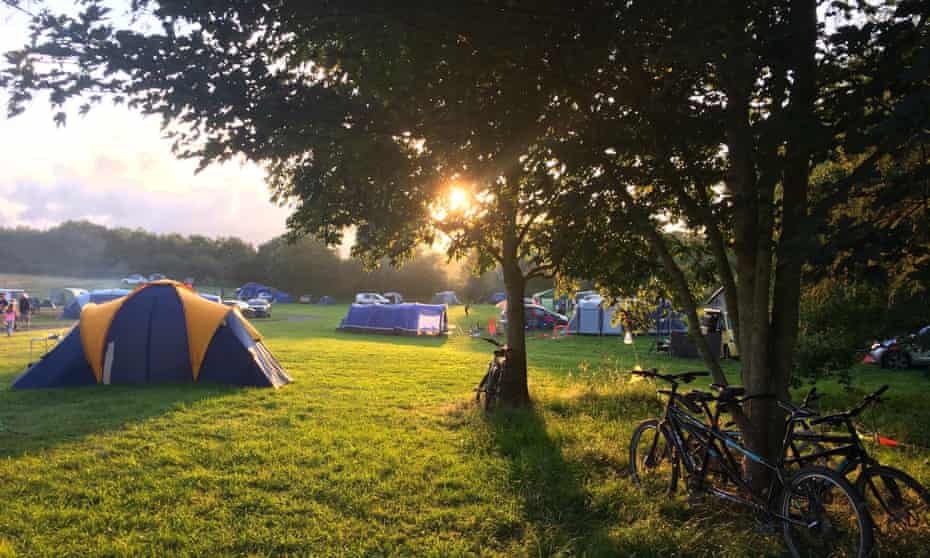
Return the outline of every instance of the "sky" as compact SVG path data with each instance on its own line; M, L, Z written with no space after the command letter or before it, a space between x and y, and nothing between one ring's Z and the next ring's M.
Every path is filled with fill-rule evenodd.
M158 233L202 234L208 236L237 236L256 245L284 232L288 210L271 203L262 170L252 163L236 162L210 167L199 174L195 174L196 162L176 160L171 153L171 142L162 136L157 119L145 118L124 108L101 105L84 117L71 113L66 127L56 127L52 120L52 111L46 102L37 100L25 113L12 119L5 118L6 96L0 93L0 227L25 226L47 228L70 219L85 219L105 226L139 228ZM28 22L25 16L0 8L0 53L23 45L26 39Z

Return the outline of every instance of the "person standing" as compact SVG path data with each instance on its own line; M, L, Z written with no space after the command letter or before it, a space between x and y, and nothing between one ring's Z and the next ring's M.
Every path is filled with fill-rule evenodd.
M10 337L12 336L15 325L16 315L14 304L8 302L4 315L6 323L6 328L7 336Z
M23 328L27 330L30 328L31 322L32 304L28 294L24 292L21 296L19 302L19 307L20 317L22 321Z

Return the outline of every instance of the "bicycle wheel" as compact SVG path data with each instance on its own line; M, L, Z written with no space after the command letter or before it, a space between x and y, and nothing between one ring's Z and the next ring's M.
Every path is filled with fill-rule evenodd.
M679 470L679 464L672 445L665 430L659 427L659 422L655 419L649 419L640 423L633 432L630 443L630 470L633 481L641 488L651 493L662 493L673 494L676 488Z
M784 521L784 538L791 554L796 558L832 558L836 557L865 558L870 555L873 544L873 530L872 523L861 496L842 475L824 467L810 466L802 469L787 481L782 494L781 514L792 521Z
M500 394L501 387L500 383L502 370L500 366L495 362L490 365L483 384L483 388L479 392L479 396L482 392L484 397L479 399L479 404L484 411L489 411L496 407Z
M876 466L864 470L859 476L856 482L856 487L864 499L868 510L878 531L884 534L894 536L913 529L930 525L930 495L920 483L903 471L888 466Z

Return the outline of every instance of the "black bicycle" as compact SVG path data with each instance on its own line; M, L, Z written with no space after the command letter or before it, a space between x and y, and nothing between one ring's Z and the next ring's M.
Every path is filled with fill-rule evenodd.
M679 383L688 383L708 373L696 372L674 375L663 375L654 370L633 372L643 377L659 379L671 383L671 390L660 390L668 399L662 419L650 419L637 426L631 438L630 453L631 474L634 482L648 489L664 484L668 493L676 491L678 475L684 474L689 496L707 494L748 507L769 520L782 524L784 538L791 555L796 557L833 556L868 557L873 545L872 523L861 496L844 476L826 467L810 465L790 474L785 470L785 457L790 450L787 435L779 459L773 463L743 446L740 439L720 428L720 415L757 398L772 398L769 394L746 396L743 388L715 386L716 394L697 391L682 395L678 393ZM749 460L769 470L771 481L767 490L756 491L743 471L743 460ZM716 403L714 410L710 408L711 401ZM695 410L708 419L699 418Z
M852 421L859 416L868 408L883 401L881 397L889 388L885 385L865 397L858 405L842 413L821 416L809 406L820 397L815 388L810 391L800 406L785 402L779 402L780 406L788 412L800 418L792 424L790 435L792 441L799 441L806 445L806 449L795 446L792 457L786 459L786 463L805 465L815 463L825 463L842 475L850 477L858 470L854 485L864 499L875 525L884 535L898 535L917 527L930 525L930 493L915 479L900 469L883 465L869 453ZM844 428L845 432L840 434L815 432L811 427L821 425Z
M509 346L490 338L481 338L495 346L494 355L488 366L487 370L479 385L475 388L477 404L483 409L487 411L496 407L500 399L503 377L508 365L510 350Z

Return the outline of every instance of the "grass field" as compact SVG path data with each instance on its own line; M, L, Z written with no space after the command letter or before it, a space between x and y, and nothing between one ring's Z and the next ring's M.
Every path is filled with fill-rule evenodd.
M273 320L255 322L295 382L277 391L216 386L108 386L12 393L7 386L28 362L28 331L0 341L0 518L0 556L638 556L782 556L781 535L767 533L743 514L714 502L688 508L683 502L647 502L627 478L627 442L635 423L658 412L658 401L649 382L630 383L626 370L637 364L673 371L699 367L696 361L678 361L649 352L649 339L640 339L634 349L615 338L530 339L529 345L532 409L484 417L469 402L490 356L489 345L460 333L437 339L342 334L334 330L346 307L280 306ZM825 407L843 407L885 382L893 386L875 424L863 423L919 447L882 451L883 458L930 484L930 439L930 382L921 370L890 374L865 366L854 373L851 393L827 383ZM930 538L923 532L881 546L880 556L927 556ZM472 321L485 322L494 308L475 308ZM451 323L467 328L460 306L451 310Z

